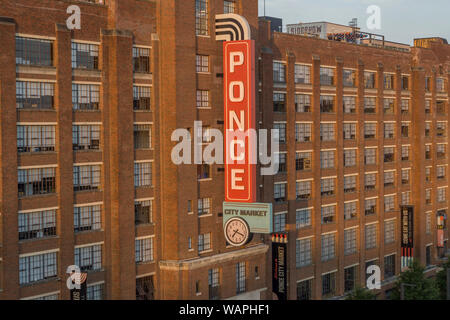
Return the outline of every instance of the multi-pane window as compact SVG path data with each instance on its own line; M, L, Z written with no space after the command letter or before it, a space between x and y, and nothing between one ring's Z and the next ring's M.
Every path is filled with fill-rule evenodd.
M366 249L371 249L376 247L377 245L377 224L371 224L365 226L365 245Z
M95 44L91 44L72 42L71 46L72 68L75 69L82 69L97 70L99 66L99 46Z
M55 208L50 210L37 211L24 213L19 212L18 217L18 222L19 240L43 238L56 235L56 212Z
M384 228L385 226L385 234L384 241L385 239L385 244L390 244L395 242L396 220L386 220L385 223Z
M355 201L351 202L348 202L344 203L344 220L349 220L353 219L357 217L357 202Z
M273 62L273 81L277 83L284 83L286 80L285 75L286 77L286 66L284 63L278 62Z
M335 141L335 123L321 123L320 126L320 135L321 141Z
M371 198L373 199L366 199L365 202L365 214L366 216L376 214L377 206L377 199L375 198Z
M365 148L365 156L364 160L366 165L373 165L377 163L376 159L377 157L377 149L375 148Z
M425 113L427 114L431 113L431 100L426 100L425 103Z
M384 89L387 90L393 90L394 88L394 75L392 74L386 74L388 73L384 74Z
M153 246L153 237L145 237L147 238L143 238L135 239L135 262L138 263L143 263L151 261L153 261L154 257L153 256L154 251Z
M408 138L409 136L410 129L409 131L410 123L408 122L402 122L401 127L401 134L402 138Z
M354 267L349 267L344 269L344 292L349 292L355 289L357 281L357 266L352 266Z
M149 73L150 71L150 49L148 48L137 47L133 47L132 51L133 59L133 71L139 73Z
M236 11L236 2L233 0L225 0L224 3L224 13L226 14L231 13L235 13Z
M335 222L336 214L336 206L334 205L330 205L332 206L323 206L321 209L321 222L322 224L326 224Z
M384 259L384 278L385 280L394 276L395 276L395 261L396 255L394 254L392 255L386 256Z
M436 150L437 152L437 158L440 159L441 159L445 158L446 154L446 144L437 144Z
M103 300L104 298L104 283L99 283L101 284L89 285L87 287L87 300Z
M219 300L220 297L219 294L220 281L219 280L220 270L219 268L215 268L213 269L209 269L208 272L208 276L209 296L209 300Z
M436 176L437 174L437 179L442 180L440 179L445 179L446 175L446 168L448 167L444 166L437 166L436 173L437 171Z
M395 180L395 171L385 171L384 174L384 184L385 188L388 187L394 186Z
M207 164L200 164L202 165L197 165L197 179L200 180L210 179L211 177L211 165Z
M356 97L350 96L344 96L343 99L343 105L344 113L349 114L357 113L356 112Z
M409 76L402 76L401 78L401 82L402 90L406 90L405 91L409 90Z
M16 36L16 64L22 65L45 66L53 66L53 45L52 41L42 39L38 39L28 38Z
M442 78L437 78L436 81L436 88L437 92L445 92L445 80Z
M152 186L152 162L135 162L134 167L134 187Z
M274 232L283 232L285 231L286 217L286 213L274 213L274 224L273 229L274 227Z
M199 199L198 200L198 214L199 216L211 214L211 198L201 198Z
M436 110L437 114L444 115L446 114L446 110L445 103L447 102L443 101L437 101L436 104Z
M306 200L311 199L312 193L312 181L310 180L306 180L308 181L297 181L296 184L296 196L297 200Z
M209 91L207 90L197 90L197 94L196 103L197 108L208 108L210 107L209 100Z
M142 86L133 86L133 110L148 111L150 111L151 107L151 89L150 87Z
M101 205L90 205L86 206L80 206L74 207L74 231L77 232L87 231L100 230L102 226L101 223Z
M356 149L345 149L343 155L344 153L344 166L347 167L351 167L356 166Z
M273 106L274 112L286 112L286 94L284 93L274 93L273 96Z
M426 189L425 192L425 198L426 204L431 204L431 189Z
M355 87L356 83L356 71L352 70L344 69L343 72L343 86L346 87Z
M405 184L406 185L410 183L410 171L412 170L408 169L402 169L402 184Z
M402 99L401 102L401 110L402 114L407 114L409 113L410 105L410 100L408 99Z
M307 300L311 300L312 296L312 279L308 279L310 280L306 280L298 282L297 283L297 300L305 301Z
M427 182L431 182L431 167L425 167L425 181Z
M137 149L148 149L152 148L151 137L151 125L149 124L134 124L134 148Z
M324 169L334 168L335 166L335 151L321 151L320 158L321 164L321 168Z
M312 209L308 208L306 209L297 209L296 212L296 228L298 229L306 227L311 226L311 221Z
M18 169L18 196L20 197L36 195L48 194L55 193L56 185L56 177L55 179L56 167L50 167L48 168L38 168L22 169Z
M277 202L282 202L286 201L286 183L275 183L274 186L274 201Z
M295 132L296 142L310 142L312 139L312 124L310 123L296 123L295 126Z
M375 88L376 78L376 74L375 72L371 72L365 71L364 74L364 87L367 89L371 89Z
M73 183L74 191L94 190L98 190L100 188L101 166L99 165L77 165L73 167Z
M94 245L80 247L76 247L74 256L75 258L75 265L80 267L81 271L85 271L100 270L102 267L102 244Z
M312 153L310 152L296 152L296 170L299 171L310 170L312 165Z
M437 122L436 125L436 136L439 137L445 137L447 136L446 132L447 122Z
M387 163L395 161L395 148L393 147L384 147L384 162Z
M153 222L153 204L152 200L136 200L134 205L135 215L135 224L137 225L144 224L148 224Z
M350 255L356 253L357 249L357 228L351 228L353 229L348 229L344 230L344 254L346 255Z
M376 112L376 98L374 97L365 97L364 100L364 113L368 114L372 114Z
M21 285L47 279L52 278L57 276L57 252L50 252L52 253L39 254L22 257L19 258L19 284Z
M366 122L364 125L364 135L365 139L374 139L376 138L377 130L377 124L372 122Z
M72 102L73 110L99 110L100 92L100 85L82 84L72 84Z
M335 98L334 96L326 95L321 95L320 98L320 111L323 113L333 113L334 111Z
M295 102L296 112L303 113L309 113L312 111L311 104L311 95L301 94L296 94L295 97Z
M384 196L384 206L385 212L389 212L394 210L395 208L395 195L388 195Z
M408 161L409 159L409 148L410 150L409 146L405 145L403 146L402 147L402 153L401 158L402 156L402 161Z
M427 144L426 146L425 144L425 158L426 160L430 160L431 158L431 144Z
M431 222L432 214L431 212L427 212L426 215L426 234L431 234Z
M54 83L46 82L17 81L16 82L16 108L21 109L54 109Z
M344 176L344 193L351 193L356 192L356 181L357 177L356 175L353 175L349 176Z
M209 23L208 0L196 0L195 4L196 4L195 10L196 16L196 35L207 36L209 35Z
M238 294L242 293L246 291L246 263L244 262L240 262L236 264L236 294Z
M207 73L210 71L209 66L209 56L207 55L196 55L196 69L197 73Z
M407 205L411 204L411 192L409 191L405 192L402 192L401 196L402 198L402 205Z
M366 173L365 176L365 185L364 183L365 190L375 190L376 186L376 178L377 174L375 173Z
M335 194L335 178L324 178L322 179L321 180L321 195L324 196L331 196Z
M275 122L273 126L274 129L277 130L278 130L279 138L279 143L286 143L286 123L284 122ZM296 127L297 129L297 124Z
M328 261L335 258L335 233L331 233L329 234L325 234L321 236L321 260L324 261Z
M305 239L297 239L296 242L296 267L299 268L311 265L312 261L312 240L311 238L307 238Z
M73 150L98 150L100 147L100 125L80 125L74 124L72 127L72 132Z
M310 84L311 82L311 66L307 65L303 65L297 64L295 66L295 83L298 84Z
M322 275L322 297L325 298L333 296L336 294L336 272L332 272L324 275Z
M55 294L40 296L29 300L40 301L46 301L59 300L59 294L57 293Z
M437 191L437 201L440 202L445 202L446 200L447 187L441 187L443 188L438 188Z
M384 125L384 138L387 139L393 139L395 136L395 123L387 122L385 122Z
M431 77L427 76L425 78L425 90L426 92L430 92L431 90Z
M17 149L19 153L24 152L40 152L55 151L55 125L17 125Z
M335 72L334 68L322 67L320 69L320 84L326 86L333 86L334 84L334 80Z
M394 114L395 106L395 99L391 98L385 98L384 101L384 114Z

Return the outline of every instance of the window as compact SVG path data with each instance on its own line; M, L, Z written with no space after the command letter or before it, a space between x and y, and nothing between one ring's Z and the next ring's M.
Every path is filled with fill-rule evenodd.
M19 153L26 152L46 152L55 150L55 126L39 125L17 125L17 149Z
M148 187L152 186L152 162L135 162L134 167L134 186L137 187Z
M324 169L334 168L335 166L335 151L321 151L321 168Z
M343 72L343 86L346 87L355 87L356 85L356 72L353 70L344 69Z
M437 179L440 180L445 179L446 177L446 166L437 166Z
M136 200L134 205L135 215L135 225L146 224L152 223L153 221L153 204L152 200L138 201Z
M352 114L356 113L356 98L351 96L344 96L343 99L343 103L344 113L348 114Z
M395 208L395 197L394 195L384 196L384 209L386 212L393 211Z
M365 151L365 158L364 158L366 166L367 165L375 165L377 162L377 149L375 148L366 148Z
M99 270L102 268L102 245L90 245L92 246L87 246L75 248L75 265L79 266L82 272L88 271Z
M357 249L357 236L356 231L357 233L357 228L354 228L350 229L344 230L344 254L346 255L350 255L356 253Z
M364 100L364 113L368 114L372 114L376 113L376 98L374 97L365 97Z
M18 222L19 240L36 239L48 237L56 235L56 209L49 210L37 211L26 213L18 213Z
M153 256L153 239L152 237L149 237L145 238L135 239L135 262L138 263L143 263L153 261L154 257Z
M244 262L240 262L236 264L236 294L238 294L242 293L246 291L246 263Z
M151 125L149 124L134 124L134 148L137 149L150 149L152 148L151 137Z
M402 114L408 114L409 112L410 100L406 99L402 99L401 102L401 110Z
M296 184L296 196L297 200L307 200L311 199L312 193L312 181L308 180L309 181L297 181Z
M154 276L148 276L144 277L138 278L136 280L136 300L154 300Z
M384 114L394 114L395 106L395 99L389 98L385 98L384 101Z
M196 55L196 72L199 73L207 73L210 71L209 68L209 56L205 55Z
M431 77L427 77L429 76L425 77L425 90L426 92L430 92L431 90Z
M377 124L375 123L365 123L364 126L364 131L365 139L374 139L376 138L377 130Z
M371 190L375 190L376 188L376 178L377 174L375 173L366 173L365 176L365 184L364 186L367 191Z
M51 252L53 253L39 254L22 257L19 257L19 284L21 285L35 282L47 279L57 277L57 252Z
M392 255L386 256L384 259L384 278L385 280L394 276L395 276L395 261L396 255L394 254Z
M74 232L91 231L96 230L100 230L102 226L101 225L101 205L92 205L86 206L74 207Z
M299 229L311 226L311 221L312 209L297 209L296 212L296 228Z
M393 147L384 147L384 161L385 163L394 162L395 160L395 148Z
M295 67L295 83L298 84L310 84L311 82L311 67L307 65L302 65L296 64Z
M335 123L321 123L320 126L320 135L321 141L335 141Z
M436 110L437 114L444 115L446 114L445 101L437 101L436 104Z
M409 76L402 76L401 78L401 82L402 90L406 90L405 91L409 90Z
M445 82L443 78L437 78L436 81L436 88L437 92L441 93L444 92L445 92Z
M275 184L274 185L274 201L277 202L282 202L286 201L286 183L277 183Z
M323 178L325 179L321 179L321 195L324 196L331 196L335 194L335 179L333 178Z
M219 300L220 298L219 287L220 289L219 274L219 268L215 268L213 269L209 269L208 272L208 276L209 296L209 300Z
M311 170L312 164L312 153L310 152L296 152L296 170L299 171Z
M445 202L446 200L447 187L441 187L443 188L438 188L437 191L437 201L440 202Z
M311 265L312 261L312 242L311 238L306 238L308 239L297 239L296 242L296 267L299 268Z
M99 110L100 90L100 85L76 84L72 84L72 102L73 110Z
M367 89L371 89L375 88L376 78L376 73L374 72L369 72L365 71L364 74L364 87Z
M95 44L88 44L82 43L72 42L71 46L72 66L73 69L81 69L98 70L99 64L99 46Z
M284 93L274 93L273 98L273 102L274 112L286 112L286 94Z
M77 151L84 150L100 150L100 125L76 125L75 123L72 127L72 134L73 150Z
M151 107L151 89L150 87L140 86L133 86L133 110L136 111L150 111Z
M395 171L385 171L384 174L384 184L385 188L394 186L395 182Z
M409 146L402 146L402 161L408 161L409 159Z
M384 89L387 90L393 90L394 88L394 75L392 74L384 74Z
M365 226L365 245L366 249L371 249L376 247L377 245L377 224L371 224Z
M196 102L197 108L208 108L210 107L209 102L209 91L207 90L197 90L197 98Z
M296 142L308 142L312 141L312 124L310 123L296 123L295 126L295 130Z
M351 176L344 176L344 193L351 193L356 192L356 180L357 176L353 175Z
M401 197L402 195L402 205L410 205L411 203L411 192L407 191L408 192L402 192Z
M16 64L21 65L46 66L53 66L53 45L52 41L40 39L27 38L23 37L16 37Z
M344 269L344 292L349 292L355 289L356 288L357 278L356 280L357 270L357 266L352 266L354 267L349 267Z
M426 121L428 122L425 122L425 137L429 137L430 135L431 129L431 125L432 125L430 121Z
M426 204L431 204L431 189L426 189L425 192L425 196Z
M344 220L349 220L353 219L357 217L357 202L355 201L353 202L348 202L344 203Z
M437 157L438 159L442 159L446 157L446 144L437 144Z
M211 177L211 166L207 164L203 164L201 165L197 165L197 179L200 180L210 179Z
M393 139L395 136L395 123L386 123L385 121L384 126L384 138L387 139Z
M426 160L430 160L431 158L431 145L425 145L425 158Z
M333 96L320 95L320 111L323 113L334 113L334 105L335 97Z
M73 166L73 183L74 191L94 190L98 190L100 187L101 165L82 165L78 166Z
M274 213L274 232L283 232L285 231L286 217L286 213Z
M386 221L385 222L385 244L390 244L395 242L396 224L396 220L388 220Z
M331 234L322 235L321 238L321 252L322 260L323 262L328 261L335 258L335 233L331 233Z
M101 284L89 285L87 287L87 300L103 300L104 298L104 283L99 283Z
M56 168L52 167L53 168L42 168L22 169L18 169L18 196L21 197L36 195L48 194L55 193L56 185L56 180L55 176Z
M334 72L335 72L333 68L321 67L320 70L320 84L324 86L333 86L334 84Z
M149 48L133 47L132 51L133 57L133 71L137 73L149 73L150 71L150 50Z
M344 150L344 166L347 167L352 167L356 166L356 149L346 149L348 150Z
M224 13L226 14L231 13L235 13L236 11L236 5L235 1L224 0Z
M36 298L35 298L29 300L40 301L46 301L59 300L59 295L57 292L56 294L52 294L48 295L40 296Z
M305 301L307 300L311 300L312 296L312 279L308 279L310 280L306 280L298 282L297 283L297 300Z
M365 215L367 216L371 215L376 214L377 208L377 199L373 198L371 199L366 199L365 202Z
M426 233L427 235L431 234L431 220L432 216L431 212L427 212L426 215Z
M273 127L274 127L275 130L278 130L279 136L279 143L286 143L286 123L279 122L275 122Z
M311 97L310 95L300 94L296 94L295 97L295 102L296 112L303 113L309 113L312 111L311 104Z
M336 293L336 272L332 272L334 273L330 273L323 275L322 276L322 297L324 298L334 296Z
M402 169L402 184L406 185L410 184L410 171L412 170L408 169Z
M447 136L446 132L446 128L447 124L446 122L437 122L436 127L436 136L439 137L445 137Z
M284 63L278 62L273 62L273 81L276 83L285 83L286 79L285 80L286 67Z
M54 83L44 82L17 81L16 81L16 108L21 109L54 109Z
M407 122L402 122L401 127L401 134L402 138L408 138L409 136L409 128L410 124Z
M425 112L426 114L430 114L431 112L431 100L426 100L425 103Z
M198 214L199 216L211 214L211 198L201 198L199 199L198 200Z
M330 205L332 206L325 206L321 208L321 223L324 224L334 223L335 222L336 210L336 206L334 205Z

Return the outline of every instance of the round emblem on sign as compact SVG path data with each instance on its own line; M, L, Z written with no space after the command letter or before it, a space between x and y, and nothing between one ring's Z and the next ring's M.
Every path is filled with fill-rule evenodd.
M224 227L224 232L227 242L233 246L241 246L248 242L250 235L250 230L248 225L244 219L238 218L230 218L226 223Z

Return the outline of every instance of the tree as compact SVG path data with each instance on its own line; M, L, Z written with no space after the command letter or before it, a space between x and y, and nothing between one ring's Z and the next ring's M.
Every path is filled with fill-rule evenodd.
M346 298L346 300L376 300L376 295L371 291L365 288L359 287L358 285Z
M434 300L439 299L439 291L435 281L431 279L426 278L424 272L425 268L416 261L414 261L411 267L406 271L400 274L400 275L394 286L391 297L392 300L400 300L401 296L401 289L403 283L404 285L404 300Z
M443 270L439 271L436 276L436 284L438 288L439 292L440 299L445 300L447 299L447 271L450 267L450 261L449 261L442 265Z

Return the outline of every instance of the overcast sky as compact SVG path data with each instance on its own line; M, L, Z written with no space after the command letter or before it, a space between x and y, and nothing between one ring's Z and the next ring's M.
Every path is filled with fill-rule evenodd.
M352 18L358 18L358 26L364 31L386 35L386 40L412 44L414 38L435 36L445 38L450 41L450 0L266 0L266 15L283 18L283 25L301 22L327 21L347 25ZM365 23L370 15L365 12L370 5L378 5L381 10L381 30L368 30ZM259 0L259 15L263 15L264 0Z

